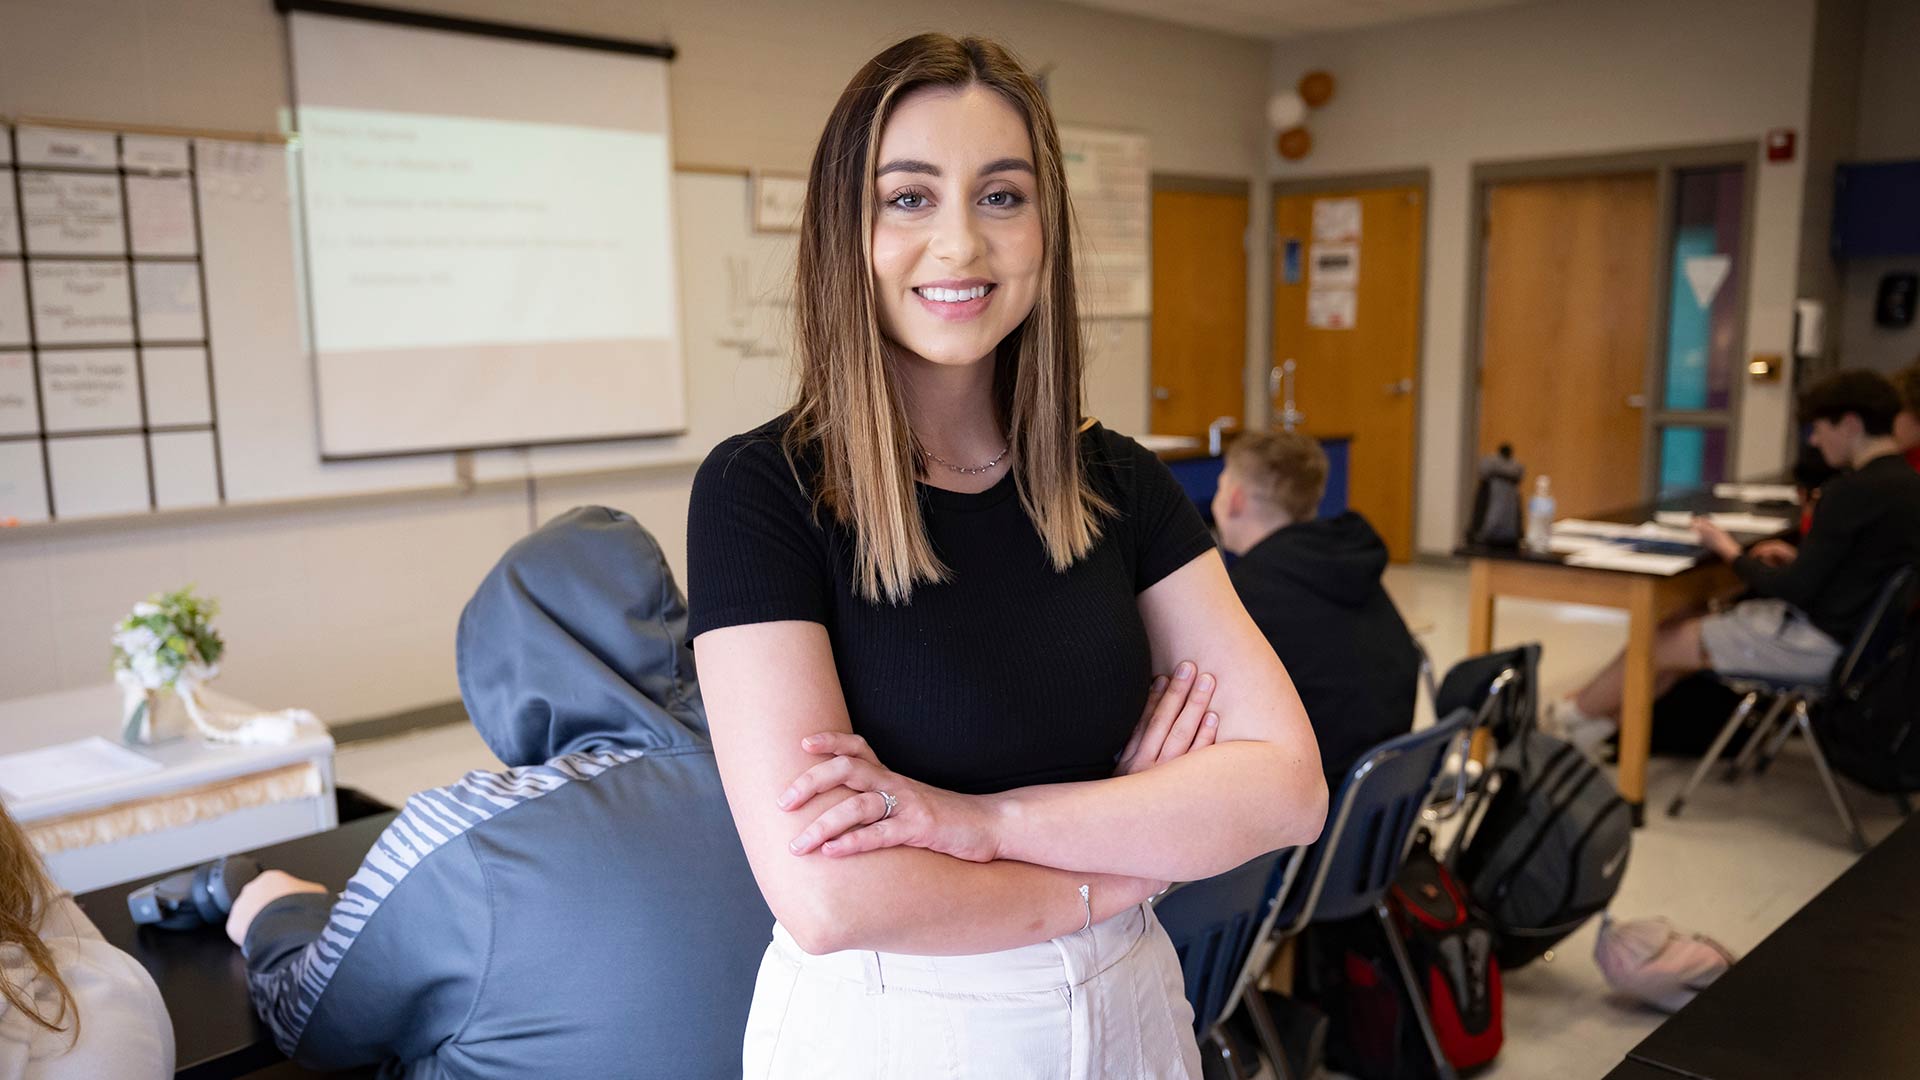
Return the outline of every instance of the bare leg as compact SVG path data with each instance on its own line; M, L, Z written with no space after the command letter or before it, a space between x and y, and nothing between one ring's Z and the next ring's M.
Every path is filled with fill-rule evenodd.
M1700 638L1700 617L1692 616L1664 625L1659 632L1654 645L1654 661L1656 669L1656 696L1663 693L1681 678L1708 666ZM1611 662L1574 696L1574 703L1581 712L1590 716L1616 716L1621 706L1624 691L1625 657L1623 653Z

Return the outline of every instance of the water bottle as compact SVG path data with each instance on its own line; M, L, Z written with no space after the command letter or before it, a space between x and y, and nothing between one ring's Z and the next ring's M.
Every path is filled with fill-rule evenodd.
M1549 476L1543 475L1536 478L1533 494L1527 503L1527 516L1525 532L1525 546L1534 553L1546 554L1550 551L1552 526L1555 516L1555 501L1550 491Z

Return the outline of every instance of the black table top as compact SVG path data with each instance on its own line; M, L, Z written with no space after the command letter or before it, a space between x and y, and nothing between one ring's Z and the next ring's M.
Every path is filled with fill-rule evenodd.
M1585 519L1634 525L1653 520L1657 512L1676 511L1704 514L1722 512L1746 512L1795 520L1800 516L1796 505L1779 502L1757 502L1717 497L1709 489L1678 493L1659 499L1601 513L1584 515ZM1456 557L1497 559L1557 566L1564 563L1564 555L1535 553L1519 547L1495 547L1465 542L1452 552ZM1710 553L1703 551L1695 560L1695 568L1717 561ZM1736 539L1748 542L1762 538L1749 534L1735 534ZM1605 572L1633 573L1609 569Z
M177 1077L201 1080L239 1076L283 1060L249 1002L244 960L219 926L184 932L135 927L125 902L129 892L165 874L78 895L75 900L108 942L135 957L155 980L172 1019L176 1046ZM382 813L320 833L252 851L261 864L342 890L394 813Z
M1629 1059L1705 1080L1875 1079L1920 1076L1920 906L1920 817L1909 819L1693 1001L1630 1051Z
M1688 1076L1686 1074L1627 1058L1606 1074L1603 1080L1675 1080Z

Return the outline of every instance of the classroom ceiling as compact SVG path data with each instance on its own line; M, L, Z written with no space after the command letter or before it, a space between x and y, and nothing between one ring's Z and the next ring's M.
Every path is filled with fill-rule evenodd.
M1339 31L1534 2L1536 0L1181 0L1176 4L1161 0L1069 0L1080 5L1144 16L1261 39L1278 39L1331 31Z

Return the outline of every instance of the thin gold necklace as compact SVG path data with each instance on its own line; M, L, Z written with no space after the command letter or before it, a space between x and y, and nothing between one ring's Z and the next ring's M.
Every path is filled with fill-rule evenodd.
M926 457L954 472L966 475L979 475L989 472L998 465L1010 451L1010 440L993 459L982 465L973 467L957 465L947 461L923 446L919 449Z

